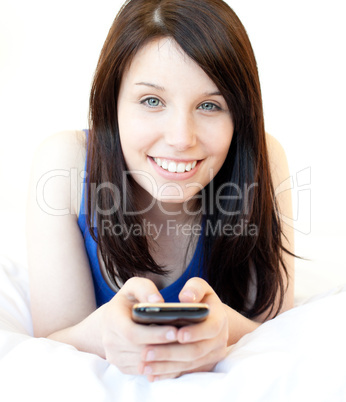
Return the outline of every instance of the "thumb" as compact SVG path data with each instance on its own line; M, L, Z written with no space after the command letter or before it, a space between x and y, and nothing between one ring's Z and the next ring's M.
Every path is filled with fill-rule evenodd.
M179 295L179 300L186 303L193 302L201 302L205 297L213 292L209 284L204 280L200 278L195 277L187 281L185 285L181 291Z
M151 280L144 278L137 277L133 277L126 282L117 294L124 296L128 301L133 302L149 302L151 303L164 302L162 296L158 290L156 286Z

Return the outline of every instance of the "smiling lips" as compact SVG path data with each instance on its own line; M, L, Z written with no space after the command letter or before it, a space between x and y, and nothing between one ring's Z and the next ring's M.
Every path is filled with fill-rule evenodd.
M152 158L157 165L163 169L169 172L174 173L181 173L188 172L195 168L197 164L198 160L187 162L175 162L171 160L169 160L153 157L155 158Z

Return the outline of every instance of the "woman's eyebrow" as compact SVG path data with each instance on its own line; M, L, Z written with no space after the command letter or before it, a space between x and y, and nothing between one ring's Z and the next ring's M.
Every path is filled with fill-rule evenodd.
M135 85L151 87L163 92L165 91L165 88L159 85L153 83L145 82L137 82L139 83L135 83ZM201 95L206 96L222 96L221 92L219 91L213 91L211 92L205 92Z
M202 95L205 96L223 96L220 91L216 91L212 92L206 92Z
M152 87L160 91L165 91L165 88L161 86L151 83L147 82L139 82L134 85L140 85Z

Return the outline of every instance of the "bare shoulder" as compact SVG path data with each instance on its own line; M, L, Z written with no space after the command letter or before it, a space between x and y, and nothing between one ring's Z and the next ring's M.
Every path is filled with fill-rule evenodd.
M42 191L49 202L57 205L52 205L53 208L60 209L69 207L73 207L72 213L78 215L79 211L80 190L83 177L82 173L85 167L86 149L86 136L84 131L64 131L52 135L48 137L40 144L35 153L32 168L32 172L31 177L32 185L38 189L42 187Z
M292 213L291 184L291 180L288 163L285 151L279 141L274 137L272 135L266 134L268 153L270 167L273 186L275 195L279 209L284 216L292 220Z
M46 336L56 331L76 324L90 314L96 307L91 273L82 233L79 227L77 217L80 199L82 177L80 173L84 170L86 149L85 144L85 134L81 131L67 131L50 136L40 144L34 157L28 192L26 228L31 306L35 336Z
M41 143L36 152L35 158L37 159L44 160L53 165L57 165L57 167L62 168L79 167L81 163L83 164L85 160L86 148L86 136L84 131L65 131L54 134L48 137Z
M279 215L281 222L283 234L282 239L282 243L285 248L294 254L294 234L292 202L291 187L291 180L287 158L284 149L278 140L267 133L267 143L270 167L276 202L279 210ZM288 285L289 285L285 295L283 306L281 312L285 311L293 307L294 303L294 256L284 253L283 257L285 261L286 268L290 279Z
M284 152L284 150L280 142L272 135L266 132L266 138L268 147L271 151Z
M274 188L274 190L278 188L278 186L284 185L283 183L290 178L288 163L285 151L280 142L274 137L266 132L266 136L268 152L269 160L271 171Z

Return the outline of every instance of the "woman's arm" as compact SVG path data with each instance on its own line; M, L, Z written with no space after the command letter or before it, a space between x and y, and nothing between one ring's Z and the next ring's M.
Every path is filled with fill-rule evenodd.
M94 311L96 307L91 275L82 235L77 224L78 200L78 195L80 187L80 172L84 170L85 150L83 146L83 132L64 132L50 137L42 143L35 155L30 182L27 207L27 241L31 307L35 336L47 336L56 331L77 324Z
M185 286L180 295L180 302L204 302L209 304L211 311L207 320L202 323L181 328L178 332L178 344L165 346L155 345L145 348L142 356L141 373L149 373L149 380L168 378L180 375L185 372L211 370L217 362L226 356L229 346L234 344L246 334L251 332L260 326L265 321L272 318L277 310L279 301L278 296L272 311L268 310L253 319L248 319L228 306L222 303L209 285L203 280L199 278L192 278ZM276 190L278 207L282 218L281 222L284 234L282 241L284 247L293 253L294 249L292 218L292 208L289 175L287 160L283 149L277 140L268 135L268 147L274 190ZM283 256L289 276L288 286L285 293L283 303L279 313L289 310L294 304L294 258L283 251ZM286 275L283 273L284 286L287 286Z
M294 237L293 218L291 188L290 176L287 159L285 152L279 141L272 136L268 134L266 136L269 160L274 190L280 215L280 221L283 232L282 239L282 246L294 254ZM248 320L239 314L234 315L234 311L230 310L228 312L233 317L231 322L238 322L238 324L233 326L233 330L231 334L230 344L235 343L245 334L256 328L262 323L274 317L277 311L279 304L279 296L278 296L272 310L271 308L256 317L252 320ZM288 275L288 282L282 266L281 268L285 293L283 303L279 313L289 310L294 307L294 257L283 251L282 253Z
M270 166L274 190L279 211L279 216L283 233L281 237L283 247L294 254L294 235L293 218L290 174L286 155L284 150L280 143L272 135L267 134L267 142ZM283 251L282 254L288 274L288 283L282 268L283 276L284 290L287 287L282 306L279 312L279 314L294 307L294 257ZM277 310L279 301L278 297L272 312L267 319L268 311L256 317L256 321L262 322L273 317Z
M82 351L98 354L127 374L138 374L138 367L142 350L147 344L158 344L169 343L176 340L177 329L169 326L152 328L136 324L131 320L131 307L135 300L142 302L163 301L161 295L152 281L142 278L134 278L128 281L111 301L96 309L93 283L83 238L77 222L77 216L80 200L81 179L80 172L84 170L85 159L84 132L66 132L52 136L41 145L36 154L32 171L27 210L27 236L31 308L35 336L44 337L72 345Z
M271 170L273 185L280 214L281 223L283 232L282 239L283 246L292 253L294 253L294 232L293 223L292 200L290 188L290 175L286 155L284 150L280 143L273 137L267 134L268 153ZM269 309L252 320L248 319L227 306L228 305L224 305L230 326L229 330L228 345L234 344L244 335L252 331L265 321L273 318L277 310L279 301L278 297L271 313ZM283 304L279 312L281 313L290 309L294 306L294 257L283 251L283 257L289 277L288 288L286 277L283 271L282 267L284 287L286 290L284 297ZM199 297L202 291L196 291L195 297Z

